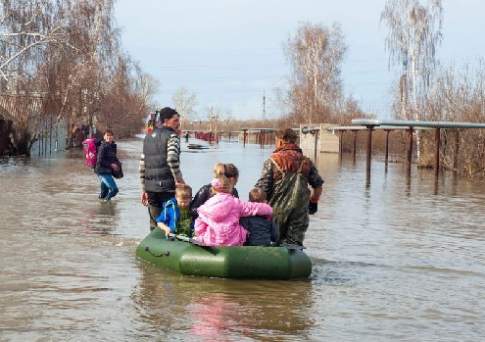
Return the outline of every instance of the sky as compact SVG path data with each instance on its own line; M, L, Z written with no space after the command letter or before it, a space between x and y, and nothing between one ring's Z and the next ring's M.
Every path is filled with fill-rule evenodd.
M197 109L200 117L204 118L207 108L213 106L238 119L262 118L262 96L266 95L266 117L271 118L279 117L282 111L275 94L275 88L285 89L291 70L284 53L283 45L302 23L321 24L330 27L334 22L340 25L344 34L347 50L342 67L343 88L346 95L353 95L363 110L374 114L379 118L389 118L393 84L397 78L395 68L388 69L388 57L384 47L386 27L379 19L386 0L204 0L184 0L172 1L150 0L117 0L115 7L116 22L121 29L122 46L140 65L144 71L156 78L160 84L156 99L161 106L173 106L172 97L176 90L183 87L196 94L198 102ZM476 64L479 58L485 58L485 45L483 41L485 0L444 0L443 41L438 51L441 65L453 65L458 68Z

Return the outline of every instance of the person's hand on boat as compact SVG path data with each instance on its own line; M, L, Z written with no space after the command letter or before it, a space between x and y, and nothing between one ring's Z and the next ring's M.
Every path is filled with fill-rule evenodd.
M168 238L171 233L170 228L166 225L160 222L156 225L164 232L166 238Z
M312 215L316 213L318 209L318 204L319 203L310 201L308 206L309 210L309 214Z
M148 206L148 194L146 192L142 192L141 195L141 201L142 205L147 206Z

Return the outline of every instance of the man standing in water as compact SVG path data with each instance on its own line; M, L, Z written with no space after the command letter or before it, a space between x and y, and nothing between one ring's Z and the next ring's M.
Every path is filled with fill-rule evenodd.
M303 245L305 233L309 224L309 214L313 214L317 211L319 198L322 192L322 186L324 182L311 160L304 156L301 150L296 143L298 136L291 128L276 132L276 148L269 159L265 161L261 177L255 186L262 189L266 194L269 203L273 209L273 216L280 228L280 243ZM307 185L312 187L311 193Z
M151 133L145 136L139 169L142 187L141 202L144 206L148 206L150 218L150 230L154 229L157 225L155 218L159 216L162 210L164 202L174 197L176 185L185 183L180 170L180 140L178 134L178 130L180 126L180 116L173 108L166 107L160 110L159 115L156 119L155 127ZM162 123L160 128L158 123Z

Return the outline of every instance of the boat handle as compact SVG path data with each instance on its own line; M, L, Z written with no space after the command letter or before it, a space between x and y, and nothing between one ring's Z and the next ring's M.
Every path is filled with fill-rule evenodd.
M145 251L152 255L152 256L157 257L169 256L170 254L170 252L169 251L163 252L159 254L156 254L152 252L148 246L146 246L145 249Z

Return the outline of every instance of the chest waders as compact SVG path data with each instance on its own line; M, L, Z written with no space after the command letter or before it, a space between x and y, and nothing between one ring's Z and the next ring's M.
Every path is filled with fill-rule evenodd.
M274 160L270 159L281 175L280 179L274 181L272 194L269 203L273 209L273 216L279 227L280 231L280 242L302 245L305 233L308 227L309 223L308 205L310 196L310 192L307 179L302 173L303 161L296 172L284 172Z

